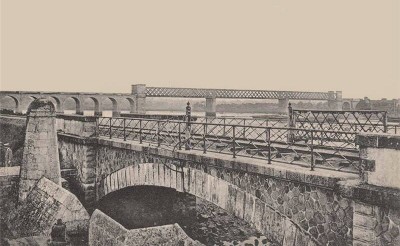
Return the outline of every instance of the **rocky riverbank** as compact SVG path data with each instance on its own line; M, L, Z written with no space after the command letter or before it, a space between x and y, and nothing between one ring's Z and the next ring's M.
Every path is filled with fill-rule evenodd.
M184 229L190 237L199 241L206 245L244 245L248 246L255 245L259 245L276 246L266 238L259 232L246 222L230 214L213 204L197 198L196 204L197 220L191 224L183 226Z

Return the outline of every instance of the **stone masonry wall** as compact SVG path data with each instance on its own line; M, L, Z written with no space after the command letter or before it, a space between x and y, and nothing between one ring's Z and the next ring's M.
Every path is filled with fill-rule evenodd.
M77 184L70 184L76 187L76 194L84 204L87 207L92 207L93 203L95 199L95 183L96 175L95 171L96 167L96 146L89 144L84 144L78 141L73 141L74 138L71 138L63 134L59 134L58 146L60 155L60 164L62 168L69 168L77 170Z
M19 170L18 166L14 167L1 167L0 170L0 246L2 243L4 238L9 236L7 231L6 233L5 222L5 218L15 209L18 199Z
M93 203L95 199L95 193L94 189L95 179L96 157L96 148L91 139L96 136L96 118L94 117L73 115L58 115L56 121L56 128L58 132L58 146L60 157L60 162L61 168L77 169L77 184L70 184L76 188L74 191L79 198L90 211L93 206Z
M332 190L326 189L308 184L292 181L281 180L256 174L251 174L234 170L210 168L205 165L201 167L211 174L214 173L222 179L239 187L243 190L254 195L269 206L279 211L282 215L286 216L296 224L309 233L323 245L350 245L352 236L352 225L353 205L351 200L342 197Z
M71 193L55 183L43 177L37 183L34 187L28 194L27 198L15 209L7 216L7 226L13 237L16 238L29 236L44 235L49 236L52 227L57 219L61 219L66 223L67 229L67 233L72 234L83 233L87 230L89 215L77 198Z
M261 174L238 169L221 167L212 163L194 160L186 162L186 167L198 176L194 176L195 182L201 182L195 187L201 187L207 184L206 177L217 178L219 183L215 187L220 193L226 186L231 200L232 207L244 208L237 210L227 207L222 208L236 212L234 214L250 222L272 239L281 243L290 240L309 243L313 243L313 240L305 240L301 238L310 236L317 242L323 245L352 245L352 226L353 202L349 199L342 197L333 190L314 185L312 179L318 177L295 177L296 173L281 173L282 177L287 177L291 179L276 178L274 174L265 173ZM98 163L97 172L98 180L105 179L107 175L125 167L135 164L152 162L170 165L175 161L165 157L153 154L140 152L132 145L121 143L121 148L114 148L110 146L100 146L98 150ZM180 184L176 176L171 175L171 184L176 182L176 190L186 189L184 185ZM295 238L288 239L285 234L288 230L294 232ZM257 215L252 217L246 212L245 208ZM310 183L295 181L309 178ZM254 218L264 218L262 225ZM195 191L194 195L200 196ZM112 175L121 175L116 173ZM121 173L122 177L126 175Z
M183 230L177 224L145 228L141 229L128 230L99 210L95 210L90 220L89 231L89 246L102 245L136 245L140 246L151 245L160 245L173 246L178 245L182 246L197 245L202 245L202 244L189 238Z
M11 148L13 152L13 158L11 164L12 166L16 166L21 164L22 160L24 141L25 137L26 123L26 117L10 117L0 116L0 142L5 143L9 143ZM0 161L0 166L4 166L3 161Z
M68 115L58 115L57 117L56 124L56 128L57 130L67 134L84 137L94 137L96 134L96 119L97 118L88 116Z
M375 246L394 245L400 245L400 213L399 209L395 209L387 208L381 206L371 205L360 202L355 202L354 225L354 239L355 245L371 245Z

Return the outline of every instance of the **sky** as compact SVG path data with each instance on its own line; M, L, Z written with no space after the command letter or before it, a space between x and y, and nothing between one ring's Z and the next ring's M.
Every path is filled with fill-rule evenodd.
M71 0L65 1L43 0L1 0L1 90L79 91L86 92L131 92L131 84L145 84L149 86L279 90L310 91L343 91L344 98L400 98L400 5L398 0L254 0L250 1L226 0L201 1L175 0L162 1L150 0L119 0L115 1L93 0Z

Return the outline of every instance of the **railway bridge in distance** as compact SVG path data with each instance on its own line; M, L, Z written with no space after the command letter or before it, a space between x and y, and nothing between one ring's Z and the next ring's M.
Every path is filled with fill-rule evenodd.
M331 110L336 110L341 109L343 103L341 91L317 92L291 91L253 90L220 89L183 88L161 87L148 87L144 84L136 84L132 86L131 93L95 93L73 92L54 92L32 91L0 91L0 100L7 97L12 98L15 104L15 113L21 113L26 111L30 103L35 99L42 97L49 97L55 105L57 113L64 113L65 104L66 100L71 99L75 102L76 108L76 114L83 114L83 102L90 99L94 104L94 114L99 116L104 109L104 102L111 101L113 116L117 116L121 114L120 105L125 104L129 104L129 112L133 114L142 114L146 113L146 97L171 98L205 98L206 102L206 116L216 117L216 102L218 98L225 99L277 99L281 113L286 113L289 100L310 100L327 101Z

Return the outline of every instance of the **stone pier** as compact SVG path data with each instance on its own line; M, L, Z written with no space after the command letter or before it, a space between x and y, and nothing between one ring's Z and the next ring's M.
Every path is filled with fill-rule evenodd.
M52 102L47 99L41 98L32 102L28 109L23 157L20 169L18 194L13 188L16 180L15 174L11 175L6 173L6 177L2 177L7 187L0 186L1 191L7 194L7 203L12 205L14 198L18 198L18 205L9 210L8 213L1 216L1 230L5 231L8 239L14 240L30 241L33 246L34 238L39 237L49 238L52 226L59 218L65 223L67 236L75 237L78 236L84 237L87 232L88 226L89 214L75 195L61 186L61 175L58 146L58 140L56 128L56 119L55 108ZM1 209L8 208L6 204L1 204ZM5 239L0 232L0 243ZM12 241L8 244L15 245ZM29 239L20 239L25 237Z
M146 102L146 85L144 84L134 84L136 85L132 85L132 94L134 98L135 103L133 112L139 114L145 114L146 112L146 106L145 108Z
M61 186L61 176L56 128L55 108L52 102L46 99L37 99L32 102L28 109L27 124L23 155L23 159L21 165L19 189L19 201L23 201L29 192L39 179L45 177L48 179Z
M328 94L329 92L328 106L330 110L342 110L343 101L342 96L342 91L336 91L336 93L333 91L329 91Z
M216 117L216 98L214 97L210 97L206 98L206 103L205 116L208 117Z
M279 112L282 113L287 114L288 107L289 101L289 100L287 97L285 98L278 99L278 104Z
M385 134L370 134L362 133L356 137L356 143L360 146L361 166L362 171L360 175L360 179L341 183L341 189L344 196L354 200L353 226L353 245L367 246L394 245L400 245L400 179L398 178L400 170L400 136Z

